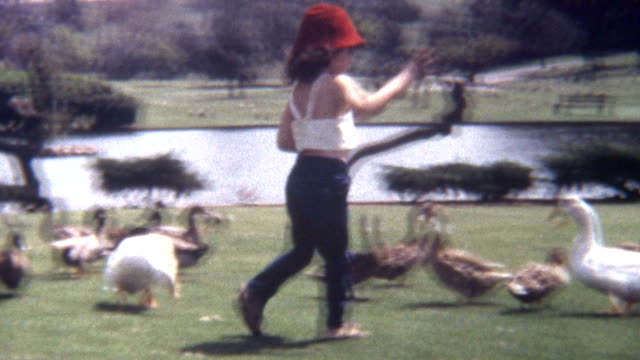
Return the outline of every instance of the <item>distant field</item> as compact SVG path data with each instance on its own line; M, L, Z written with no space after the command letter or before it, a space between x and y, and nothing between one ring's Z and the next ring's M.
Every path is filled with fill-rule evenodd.
M357 288L359 295L370 300L354 304L350 317L374 333L369 339L334 342L317 341L318 325L322 323L324 302L317 298L322 292L315 282L301 276L287 284L267 308L267 336L260 339L249 338L232 306L238 288L287 246L284 238L285 212L282 207L234 207L218 209L235 217L229 228L211 230L204 239L215 245L215 253L198 266L183 271L183 298L173 301L164 290L158 293L160 308L143 312L134 305L138 298L131 298L129 307L116 307L113 295L102 290L101 263L96 264L94 273L87 278L73 279L63 273L52 273L50 254L45 244L37 238L39 218L34 215L22 217L22 228L30 241L29 255L34 263L35 277L19 296L13 296L0 286L1 356L3 360L34 359L238 359L340 359L369 360L380 359L491 360L497 359L538 360L566 359L599 360L604 359L635 360L640 352L637 334L639 317L617 318L600 313L608 304L607 297L576 283L554 298L551 309L525 311L501 288L469 305L456 305L456 296L438 285L427 270L417 268L402 286L382 281L370 281ZM573 224L557 229L546 221L550 206L461 206L449 206L453 245L470 251L515 270L528 261L541 261L550 248L558 246L568 248L576 232ZM352 206L353 249L363 249L357 226L360 215L381 217L383 239L394 244L405 235L406 206ZM609 242L636 241L640 226L637 221L638 204L630 205L598 205ZM121 210L115 214L124 226L140 215L136 210ZM79 222L80 214L75 214L68 221Z
M551 60L544 69L532 73L538 76L516 81L510 81L469 88L467 92L468 109L464 120L471 122L576 121L640 121L640 76L634 64L637 60L632 56L625 56L601 60L611 68L594 76L580 75L563 79L559 76L571 69L562 66L562 62L572 62L576 59L561 59ZM151 81L140 80L112 83L119 89L134 96L143 104L139 119L139 127L170 127L250 126L277 125L289 95L288 90L277 80L265 81L269 86L246 89L242 94L235 92L231 97L222 82L201 80ZM437 121L448 107L450 90L441 82L430 80L423 83L420 97L416 98L413 90L407 93L405 97L392 103L384 113L370 120L374 123L426 123ZM611 107L600 113L595 108L577 109L553 113L553 106L558 100L558 94L595 93L608 95ZM365 85L369 82L361 78ZM555 73L557 78L549 77Z

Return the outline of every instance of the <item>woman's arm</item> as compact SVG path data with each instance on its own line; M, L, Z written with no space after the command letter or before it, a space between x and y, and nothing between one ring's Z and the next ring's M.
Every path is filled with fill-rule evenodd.
M281 118L277 134L277 145L280 150L285 151L295 152L296 148L291 128L291 124L294 119L288 104Z
M424 75L424 68L431 64L433 60L432 52L424 51L419 53L396 75L375 92L368 92L360 87L355 81L348 77L341 76L336 78L336 83L340 91L343 95L344 100L356 113L371 116L375 115L383 111L387 104L397 96L407 90L413 80Z

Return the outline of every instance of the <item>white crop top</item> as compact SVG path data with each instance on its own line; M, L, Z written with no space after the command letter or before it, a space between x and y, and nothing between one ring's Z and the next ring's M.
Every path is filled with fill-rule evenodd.
M291 124L294 141L298 151L307 150L353 150L357 145L358 139L352 110L336 118L314 119L309 118L314 109L316 88L317 81L324 76L330 76L324 72L314 83L310 91L306 114L303 116L294 104L293 97L293 93L289 102L291 111L294 117L294 121Z

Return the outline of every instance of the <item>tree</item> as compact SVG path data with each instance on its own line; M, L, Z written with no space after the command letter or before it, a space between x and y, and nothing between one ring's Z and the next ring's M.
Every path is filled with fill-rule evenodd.
M624 51L640 49L640 42L637 36L629 36L640 33L640 2L636 0L536 0L544 6L558 11L579 24L586 34L586 40L581 51L589 53L608 51ZM522 0L510 0L516 3L522 2Z
M197 175L188 171L185 163L175 158L170 153L157 156L148 158L135 158L123 160L111 159L98 159L92 166L99 174L99 185L102 190L111 194L119 194L125 197L129 197L143 194L149 204L162 199L153 199L161 196L164 191L177 198L204 188L204 184Z
M566 147L561 149L555 153L544 158L542 162L551 175L550 181L557 187L558 191L569 190L575 188L580 189L587 185L600 185L614 190L623 198L629 200L640 200L640 148L614 144L589 144Z
M54 0L50 7L50 15L55 23L60 24L64 24L75 28L79 30L83 29L82 18L82 9L80 5L78 0Z
M74 131L75 115L81 118L93 117L92 129L107 129L131 124L135 119L136 105L132 98L112 92L110 87L98 82L78 81L74 78L58 74L45 57L43 49L35 37L24 50L29 68L29 72L3 72L0 77L0 152L12 155L16 158L18 164L17 169L22 178L22 184L4 186L0 187L0 201L27 203L43 203L40 193L40 183L32 164L35 159L43 154L44 145L47 140Z
M533 181L531 168L512 162L502 161L485 166L481 166L462 163L453 163L433 166L425 169L419 169L390 166L385 167L382 177L389 190L411 197L413 201L417 201L429 194L434 193L446 194L451 192L455 194L464 193L479 197L482 201L496 201L502 199L508 195L523 191L532 186Z

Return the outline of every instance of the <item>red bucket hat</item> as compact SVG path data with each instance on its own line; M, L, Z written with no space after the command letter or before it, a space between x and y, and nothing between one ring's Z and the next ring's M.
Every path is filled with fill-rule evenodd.
M292 53L296 54L305 47L322 47L331 50L358 46L366 43L366 40L359 34L346 10L341 7L324 3L320 3L307 9L301 22L298 32L297 38L292 49Z

